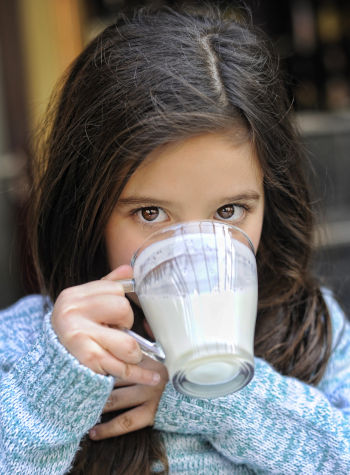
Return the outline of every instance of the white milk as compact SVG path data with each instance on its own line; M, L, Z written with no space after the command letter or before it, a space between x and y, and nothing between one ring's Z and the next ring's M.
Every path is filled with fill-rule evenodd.
M239 354L241 350L253 359L253 350L255 325L257 305L257 290L256 285L239 290L230 290L210 293L192 294L185 297L176 296L172 297L166 296L140 295L139 299L148 321L157 340L161 345L166 355L166 364L171 378L177 370L181 369L187 354L191 360L193 356L202 358L204 365L194 370L191 379L200 384L209 384L233 378L232 365L212 358L216 347L219 353ZM197 356L193 355L193 351L197 351ZM210 354L210 358L205 357Z

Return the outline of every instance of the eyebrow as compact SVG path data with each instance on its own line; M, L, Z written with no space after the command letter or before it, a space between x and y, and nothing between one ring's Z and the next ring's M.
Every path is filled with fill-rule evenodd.
M227 203L239 201L257 201L261 198L261 194L254 190L248 190L238 194L228 197L224 197L222 201L226 201Z
M118 205L126 206L129 205L139 205L143 204L164 206L168 206L172 203L169 201L149 196L129 196L131 197L122 198L118 200ZM233 203L239 201L257 201L261 198L261 194L254 190L248 190L233 196L225 197L219 200L225 203Z
M119 199L117 204L120 205L141 205L141 204L160 205L165 206L170 205L170 201L159 199L153 197L145 196L129 196L131 197L123 198Z

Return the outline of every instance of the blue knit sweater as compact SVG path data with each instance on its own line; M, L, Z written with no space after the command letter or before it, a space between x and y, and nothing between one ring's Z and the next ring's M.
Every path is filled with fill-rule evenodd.
M336 302L326 293L326 297L333 321L333 351L325 375L316 389L294 378L282 376L263 360L256 358L256 368L254 380L240 392L213 400L202 400L186 397L176 392L170 382L165 388L156 416L155 427L161 431L167 451L171 473L202 474L250 474L254 473L299 474L330 474L337 475L350 473L350 328ZM64 474L69 470L82 437L99 419L103 407L113 386L113 378L96 374L82 365L60 344L50 324L50 312L44 314L42 296L29 296L0 313L0 475Z

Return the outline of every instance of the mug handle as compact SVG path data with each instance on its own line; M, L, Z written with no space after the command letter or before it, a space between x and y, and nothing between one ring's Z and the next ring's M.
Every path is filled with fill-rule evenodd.
M162 362L165 360L165 355L163 350L157 342L153 343L134 332L132 330L124 329L123 331L135 339L140 346L143 353L155 360Z
M123 279L114 281L122 285L123 288L125 293L128 293L135 292L135 280L133 279Z
M137 334L131 330L123 329L123 331L135 339L140 346L143 353L152 358L163 363L165 359L164 351L157 342L153 343ZM125 293L135 292L135 283L134 279L125 279L116 281L122 285Z

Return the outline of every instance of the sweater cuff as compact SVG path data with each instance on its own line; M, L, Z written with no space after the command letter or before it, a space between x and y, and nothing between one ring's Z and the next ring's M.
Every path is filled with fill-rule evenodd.
M59 341L51 325L51 311L44 316L43 329L36 343L28 353L18 361L13 370L17 388L22 394L18 394L20 403L26 402L28 410L41 414L42 420L50 421L58 428L74 432L85 432L97 422L104 405L113 387L114 377L97 374L90 369L82 365L74 356L69 353Z
M269 383L269 378L273 371L267 363L259 358L255 358L255 375L251 382L245 387L239 391L226 396L212 399L202 399L190 397L177 392L172 384L168 382L158 406L154 424L155 429L161 430L191 434L213 435L227 429L227 419L225 416L227 411L233 417L246 418L249 412L248 409L256 398L256 394L265 394Z

